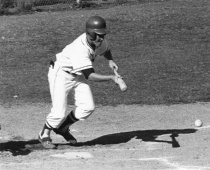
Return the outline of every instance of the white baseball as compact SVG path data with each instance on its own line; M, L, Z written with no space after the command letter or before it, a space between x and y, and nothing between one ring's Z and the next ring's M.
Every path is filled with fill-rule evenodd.
M197 119L195 122L195 126L197 127L201 127L203 123L200 119Z

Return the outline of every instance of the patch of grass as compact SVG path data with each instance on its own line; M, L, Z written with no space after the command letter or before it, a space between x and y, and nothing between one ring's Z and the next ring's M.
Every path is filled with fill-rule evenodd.
M29 102L50 102L50 97L47 79L48 63L51 57L62 50L62 48L73 40L84 31L85 22L90 15L98 14L106 18L107 20L110 33L107 37L110 43L114 57L119 66L119 71L122 75L127 83L129 90L125 93L121 93L119 89L112 82L102 83L90 82L95 98L96 103L104 105L127 104L161 104L186 103L210 100L210 88L209 84L210 80L209 35L210 26L208 21L209 17L208 7L210 2L203 0L180 1L176 0L172 1L153 1L132 5L116 6L111 8L87 10L41 13L30 15L0 17L0 29L1 33L0 42L1 46L0 51L0 88L0 97L1 101L6 102L11 101L14 95L18 95L18 99ZM111 73L104 58L99 57L95 62L95 70L100 73ZM73 102L71 97L69 97L69 103Z

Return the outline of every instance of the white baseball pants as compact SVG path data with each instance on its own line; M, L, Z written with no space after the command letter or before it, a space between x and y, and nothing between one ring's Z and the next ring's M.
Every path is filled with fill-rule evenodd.
M89 85L84 82L84 80L83 76L76 76L68 73L63 70L61 66L55 62L54 68L50 66L48 74L48 78L52 102L52 106L51 111L47 116L46 120L49 125L53 128L59 128L59 127L65 119L67 111L67 97L70 91L73 91L75 104L74 114L75 118L80 119L78 120L83 120L90 116L93 112L95 108L95 106L92 93L90 88Z

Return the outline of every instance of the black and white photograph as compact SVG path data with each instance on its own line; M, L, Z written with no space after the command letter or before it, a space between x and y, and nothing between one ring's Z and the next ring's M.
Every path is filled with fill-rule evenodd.
M0 0L0 170L210 170L210 0Z

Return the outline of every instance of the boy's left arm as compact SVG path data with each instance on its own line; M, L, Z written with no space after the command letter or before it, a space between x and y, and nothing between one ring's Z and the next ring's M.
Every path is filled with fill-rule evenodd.
M117 65L113 60L112 54L110 50L108 50L104 53L104 57L108 60L109 60L109 66L112 70L116 70L117 71L118 70L118 66Z

